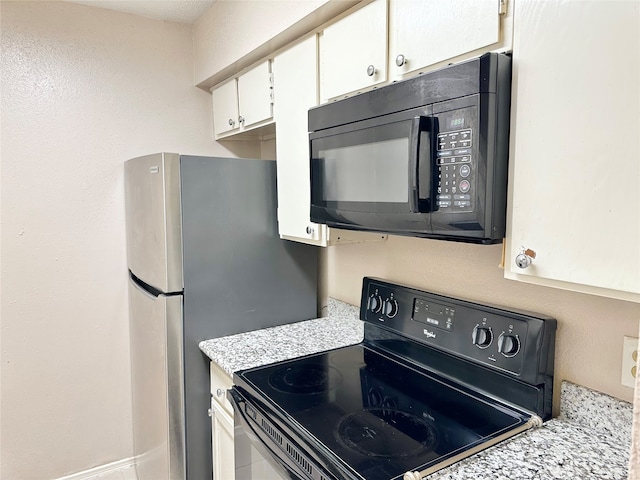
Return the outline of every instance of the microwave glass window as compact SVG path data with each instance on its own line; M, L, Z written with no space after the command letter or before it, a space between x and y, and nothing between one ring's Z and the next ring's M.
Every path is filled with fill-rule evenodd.
M341 147L319 151L319 159L323 165L322 171L324 175L323 183L324 187L322 200L326 201L357 202L377 202L404 203L408 202L408 181L409 139L405 137L358 145Z

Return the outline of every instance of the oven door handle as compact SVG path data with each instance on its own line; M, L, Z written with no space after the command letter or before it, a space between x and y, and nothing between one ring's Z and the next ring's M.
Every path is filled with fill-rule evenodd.
M411 127L410 138L409 181L410 188L409 197L409 208L412 213L427 213L434 210L433 189L434 179L437 178L435 160L437 158L435 148L437 141L438 125L437 118L432 116L419 116L413 118Z

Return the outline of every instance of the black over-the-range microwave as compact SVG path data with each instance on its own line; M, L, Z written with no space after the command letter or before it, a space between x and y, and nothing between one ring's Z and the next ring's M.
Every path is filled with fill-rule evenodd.
M503 239L505 230L511 84L511 58L508 54L489 53L480 57L348 98L309 109L311 185L311 221L335 227L479 243L498 243Z

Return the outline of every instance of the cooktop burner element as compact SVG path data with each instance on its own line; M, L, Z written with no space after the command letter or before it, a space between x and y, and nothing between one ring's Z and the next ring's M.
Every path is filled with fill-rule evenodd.
M374 408L350 414L344 417L338 425L336 436L339 442L348 448L354 449L363 455L386 458L415 456L433 448L436 442L436 436L435 429L417 416L397 410Z
M269 382L273 387L280 391L285 393L300 394L304 395L321 393L334 388L341 383L341 378L340 374L336 369L332 369L323 365L295 365L286 367L278 370L271 375Z
M359 318L365 322L363 343L235 373L229 397L234 404L236 428L241 424L258 449L262 449L285 478L308 480L383 480L418 479L527 429L538 426L551 415L556 320L547 317L483 305L421 291L376 279L364 278Z

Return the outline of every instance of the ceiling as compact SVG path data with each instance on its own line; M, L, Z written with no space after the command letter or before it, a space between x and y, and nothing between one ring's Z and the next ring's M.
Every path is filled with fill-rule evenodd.
M133 14L155 19L185 23L193 23L206 11L211 7L215 0L65 0L70 2L90 6Z

